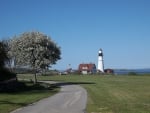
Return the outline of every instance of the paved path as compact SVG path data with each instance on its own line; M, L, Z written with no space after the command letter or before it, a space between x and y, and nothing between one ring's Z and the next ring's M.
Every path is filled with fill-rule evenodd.
M87 94L86 90L81 87L78 85L68 85L64 84L66 85L61 86L61 91L55 95L51 97L44 99L38 102L23 108L17 110L10 113L85 113L86 104L87 98Z

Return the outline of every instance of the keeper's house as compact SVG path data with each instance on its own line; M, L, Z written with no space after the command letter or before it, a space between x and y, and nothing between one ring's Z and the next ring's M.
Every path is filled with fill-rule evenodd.
M79 65L78 69L79 73L86 74L91 74L96 73L96 65L91 63L89 64L79 64Z

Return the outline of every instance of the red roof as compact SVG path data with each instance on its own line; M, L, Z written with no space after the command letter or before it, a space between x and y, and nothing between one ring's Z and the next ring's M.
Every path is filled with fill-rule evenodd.
M80 64L79 67L79 71L91 71L96 68L95 64Z

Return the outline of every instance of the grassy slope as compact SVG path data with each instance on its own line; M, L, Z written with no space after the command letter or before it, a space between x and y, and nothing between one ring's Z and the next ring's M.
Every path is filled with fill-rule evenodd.
M148 77L149 78L145 77L141 78L142 77L113 77L109 78L95 79L96 83L95 86L85 86L88 90L90 92L89 99L88 108L87 106L88 111L92 112L113 113L149 113L150 109L150 100L149 102L150 94L150 90L149 92L150 86L150 82L149 84L150 78Z
M150 76L94 76L90 76L86 75L84 76L80 76L74 75L76 76L49 76L51 77L46 76L42 77L38 77L38 80L54 80L71 82L77 84L79 84L86 88L88 95L87 112L90 113L149 113L150 109ZM20 78L27 79L32 79L32 76L27 76L29 77L23 76ZM15 99L12 102L24 104L24 102L20 102ZM9 100L12 100L5 96L3 99L5 101ZM22 98L26 98L26 94L25 94L25 97ZM35 95L37 94L39 93L35 93ZM17 96L15 97L19 99ZM2 102L1 99L0 102ZM20 94L23 95L24 95L24 94Z
M29 83L27 83L30 87L31 85L30 90L27 91L27 88L26 91L23 91L11 93L0 93L0 113L8 113L13 110L17 109L17 108L25 106L29 104L37 101L41 99L52 95L56 93L57 91L58 93L58 89L52 89L54 90L45 89L44 87L44 89L39 86L32 86L34 85L30 83L30 86Z
M88 76L84 75L86 76L56 76L40 78L38 79L53 80L60 80L64 81L73 82L76 84L80 84L84 87L85 87L88 92L88 98L87 109L88 113L149 113L150 111L150 76Z

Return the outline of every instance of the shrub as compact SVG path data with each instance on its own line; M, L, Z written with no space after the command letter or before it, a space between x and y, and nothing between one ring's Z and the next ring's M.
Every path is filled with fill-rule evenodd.
M5 68L1 68L0 71L0 82L3 81L8 80L12 78L16 78L16 74L11 72L7 69Z
M129 72L128 75L137 75L137 73L133 72Z

